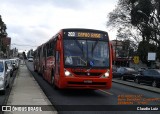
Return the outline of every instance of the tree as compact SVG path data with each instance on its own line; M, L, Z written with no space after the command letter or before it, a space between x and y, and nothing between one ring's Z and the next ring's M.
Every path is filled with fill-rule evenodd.
M109 16L109 19L107 23L107 27L117 28L118 29L117 32L117 38L121 40L128 40L132 41L132 46L134 50L137 50L138 45L141 39L140 35L140 31L135 27L131 24L131 17L130 12L131 14L132 7L129 1L127 0L119 0L117 7L113 11L109 13L108 18Z
M1 14L0 17L0 38L5 37L7 36L6 29L7 29L6 24L2 21Z
M140 56L141 61L144 63L148 63L147 56L148 56L148 52L155 52L153 51L157 50L157 46L155 44L151 44L148 45L148 43L147 41L142 41L139 43L138 50L137 51L139 56ZM146 45L147 45L149 46L143 46Z
M140 30L143 38L143 41L148 41L145 43L145 47L149 45L151 43L158 47L154 50L153 49L154 53L156 51L159 58L160 60L160 51L159 53L160 47L160 15L160 1L158 0L130 0L131 5L132 3L131 19L131 23Z
M159 19L158 13L155 12L159 12L157 10L157 6L159 1L155 0L135 0L132 3L131 20L132 25L136 26L142 33L143 39L144 40L153 40L157 41L157 35L155 35L155 33L160 35L159 33L160 33L159 29L160 25L159 27L159 21L158 17ZM133 0L129 0L132 1L133 1Z
M2 40L2 38L6 37L7 35L6 31L7 27L6 29L6 24L2 21L1 14L0 17L0 51L6 52L6 47L4 47Z
M121 38L123 39L128 38L126 39L131 39L137 43L135 44L139 44L138 48L143 47L144 47L147 49L151 48L150 47L150 45L153 45L157 47L152 51L157 51L157 54L160 60L160 52L157 50L160 50L160 7L160 0L119 0L118 4L115 10L109 14L109 21L107 22L107 26L110 26L118 28L118 31L117 38ZM143 52L143 50L142 49L138 49L139 52L137 53L142 54ZM138 43L140 43L141 41L141 44ZM144 56L146 55L145 53Z

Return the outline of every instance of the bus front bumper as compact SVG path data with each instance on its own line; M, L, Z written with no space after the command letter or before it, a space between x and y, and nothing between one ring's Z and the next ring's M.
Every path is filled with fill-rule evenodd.
M87 89L109 89L111 88L111 84L112 82L111 78L91 78L93 79L89 78L77 78L67 77L65 78L64 78L60 84L60 88L72 88Z

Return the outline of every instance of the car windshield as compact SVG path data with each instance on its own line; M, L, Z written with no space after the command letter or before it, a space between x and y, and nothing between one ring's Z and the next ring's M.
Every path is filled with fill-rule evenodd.
M64 39L64 55L65 65L68 66L80 66L84 67L84 66L88 67L92 66L93 67L109 67L109 54L108 43L107 41L91 40L79 40L73 39L67 40L69 39Z
M3 72L4 69L3 62L0 62L0 72Z

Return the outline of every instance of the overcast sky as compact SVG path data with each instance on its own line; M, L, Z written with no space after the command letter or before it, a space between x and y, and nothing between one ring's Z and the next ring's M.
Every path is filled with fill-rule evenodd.
M28 50L32 48L35 49L35 48L48 40L60 30L60 29L65 28L84 28L97 29L101 30L106 31L109 33L110 39L115 39L116 35L115 31L111 30L106 27L107 17L108 13L112 11L115 7L117 3L118 0L0 0L0 14L2 17L2 19L7 26L7 32L9 37L11 37L11 48L17 47L20 51ZM20 45L25 45L23 46Z

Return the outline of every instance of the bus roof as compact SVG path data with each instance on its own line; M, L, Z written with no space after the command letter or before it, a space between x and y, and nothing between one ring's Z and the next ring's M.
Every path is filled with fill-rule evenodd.
M105 31L93 29L81 28L63 28L65 29L61 29L61 31L65 32L72 31L76 31L74 32L79 31L93 32L105 33L106 35L106 33L109 34Z

